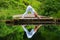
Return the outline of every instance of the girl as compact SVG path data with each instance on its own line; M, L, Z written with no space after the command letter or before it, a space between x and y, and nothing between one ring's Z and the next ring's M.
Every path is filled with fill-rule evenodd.
M35 28L33 29L29 32L25 27L27 25L22 25L22 27L26 33L26 34L28 38L32 38L32 37L42 25L35 25ZM38 18L39 18L39 16L35 10L29 5L26 10L26 11L22 16L23 19L25 15L28 14L29 10L32 14L33 15Z

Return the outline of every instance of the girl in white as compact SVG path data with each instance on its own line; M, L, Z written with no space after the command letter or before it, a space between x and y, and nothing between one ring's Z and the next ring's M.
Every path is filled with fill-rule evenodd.
M28 38L32 38L32 37L42 25L35 25L35 28L33 29L29 32L25 27L27 25L22 25L22 27L26 33L26 34ZM26 11L22 16L23 19L25 15L28 14L29 10L32 14L33 15L35 15L35 17L39 18L39 17L36 11L29 5L26 10Z

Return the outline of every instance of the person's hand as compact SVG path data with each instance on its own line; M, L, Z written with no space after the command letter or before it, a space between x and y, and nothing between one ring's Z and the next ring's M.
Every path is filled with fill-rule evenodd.
M37 32L37 30L43 25L36 25L34 29L35 32Z
M37 18L39 19L43 18L42 17L38 15Z
M37 28L39 28L43 25L39 25L39 27Z

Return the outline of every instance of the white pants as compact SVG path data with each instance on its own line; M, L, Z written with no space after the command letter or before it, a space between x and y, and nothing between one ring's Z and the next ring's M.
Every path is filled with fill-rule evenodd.
M33 28L30 32L24 27L27 25L22 25L22 27L26 33L26 34L28 38L32 38L32 37L35 33L35 32ZM35 10L29 5L26 10L26 11L22 16L23 19L25 15L28 14L29 10L33 15L35 11Z

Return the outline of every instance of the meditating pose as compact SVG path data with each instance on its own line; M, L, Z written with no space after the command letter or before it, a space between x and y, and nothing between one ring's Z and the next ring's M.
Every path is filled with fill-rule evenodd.
M26 34L28 38L32 38L32 37L42 25L35 25L34 30L33 28L30 32L25 28L26 26L27 25L22 25L22 27L26 33ZM25 15L28 14L29 10L32 14L33 15L38 18L39 18L39 16L35 10L29 5L26 10L26 11L22 16L23 19Z

